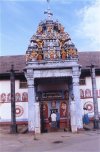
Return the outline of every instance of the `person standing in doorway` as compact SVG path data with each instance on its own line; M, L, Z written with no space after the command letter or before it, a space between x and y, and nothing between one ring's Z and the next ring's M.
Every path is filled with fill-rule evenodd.
M57 116L54 110L51 114L51 127L53 128L57 128L57 122L56 119L57 121Z
M57 128L60 128L60 112L59 114L58 109L56 113L57 117L56 116L57 124Z

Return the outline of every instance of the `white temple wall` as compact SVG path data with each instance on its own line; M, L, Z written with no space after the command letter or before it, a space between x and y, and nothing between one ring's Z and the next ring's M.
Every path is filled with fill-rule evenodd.
M8 80L0 80L0 93L10 93L10 81ZM25 89L23 88L22 90L20 87L20 82L21 81L17 80L15 82L15 92L21 91L20 92L20 93L25 92L23 91L28 92L26 87Z
M1 80L0 83L0 122L10 122L11 120L11 105L10 90L10 81L8 80ZM28 98L27 89L22 89L18 86L20 86L20 82L21 81L17 80L15 82L15 91L16 107L16 120L21 121L27 121L28 119L28 101L27 103Z
M11 104L9 100L8 102L8 95L10 92L10 81L8 80L1 80L0 83L0 122L6 122L11 120ZM27 121L28 119L28 102L26 101L22 101L22 96L25 91L27 94L28 90L26 89L20 89L19 86L20 82L21 81L17 80L15 82L15 93L19 93L20 95L20 97L16 103L16 119L19 121ZM86 77L86 84L84 85L80 85L80 89L83 90L84 95L81 99L83 106L88 106L89 110L89 116L92 117L93 117L94 113L93 112L93 107L92 90L91 79L90 77ZM100 76L98 76L96 77L97 93L98 107L99 113L100 115ZM2 94L6 95L4 96L4 100L3 102L1 98ZM40 85L39 88L39 90L43 89L42 85ZM46 85L44 85L44 90L46 89ZM89 92L86 91L89 90L90 90L90 94L89 96ZM62 84L64 87L68 85L66 85ZM50 85L49 90L51 87Z
M94 113L93 99L92 96L93 98L92 93L92 86L91 77L86 77L86 84L84 85L80 85L80 90L83 90L83 95L81 94L82 95L81 98L81 99L83 106L84 108L84 106L88 108L89 116L92 117L93 117ZM97 96L98 106L99 116L100 114L100 76L96 76L96 88Z

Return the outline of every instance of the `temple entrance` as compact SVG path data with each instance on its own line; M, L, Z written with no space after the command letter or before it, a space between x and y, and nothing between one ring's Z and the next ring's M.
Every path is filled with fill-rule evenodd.
M62 97L59 98L61 99L57 99L55 98L54 100L53 94L55 94L57 95L58 92L54 92L56 93L52 92L53 93L50 92L46 93L49 95L51 95L52 93L52 98L50 100L48 97L48 100L41 100L40 103L40 112L41 128L41 132L50 132L52 129L51 123L51 119L50 118L52 113L55 112L57 116L58 114L60 118L59 121L60 122L56 121L58 122L56 128L54 129L57 130L57 131L60 130L68 129L69 130L70 123L69 114L69 106L68 95L68 91L65 99L65 97L60 98Z
M28 89L28 109L28 123L29 131L34 131L35 126L40 132L40 117L41 119L41 130L44 131L48 131L50 128L50 124L48 119L52 111L58 111L60 115L60 129L68 128L69 126L69 100L71 103L71 95L73 94L75 98L75 103L78 107L78 112L74 115L71 109L71 128L73 132L78 130L76 129L78 128L82 128L82 117L80 97L79 78L81 72L79 62L78 54L77 49L73 43L72 44L71 39L69 35L64 29L63 25L57 21L57 22L52 19L52 16L50 10L47 10L47 15L49 15L46 20L40 22L35 34L31 37L26 54L26 65L24 70L26 79L27 79ZM38 106L34 107L35 104L38 105L40 104L40 110L39 107ZM76 123L76 118L79 118ZM38 119L38 114L40 114L40 116ZM68 97L65 95L70 94ZM39 113L40 111L41 108L41 114ZM35 103L38 102L38 104Z
M69 96L70 92L69 93L70 89L71 79L70 77L65 77L61 78L54 78L36 79L35 82L37 87L36 88L36 92L37 102L39 102L40 108L40 126L41 132L49 132L53 130L51 124L52 124L50 120L51 116L51 115L54 111L58 117L59 114L59 120L57 121L57 125L56 130L62 130L66 129L69 130L70 126L69 102L70 98Z

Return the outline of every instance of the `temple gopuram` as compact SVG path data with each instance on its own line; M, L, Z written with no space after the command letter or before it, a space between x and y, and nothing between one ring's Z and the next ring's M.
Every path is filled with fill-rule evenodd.
M68 33L64 31L64 27L59 23L52 20L47 20L45 21L40 23L37 30L36 34L32 36L31 41L30 39L30 44L26 53L26 62L43 61L51 61L68 60L78 59L77 50L74 45L71 41L71 39Z
M80 66L78 62L78 52L75 46L71 41L71 39L69 35L64 29L63 25L57 21L52 20L52 14L49 8L45 13L47 14L47 19L43 21L40 22L37 29L36 34L33 35L30 40L30 43L26 52L26 59L25 76L27 80L28 88L28 96L29 100L28 107L28 127L29 131L35 131L36 129L36 132L47 131L51 129L49 119L47 119L51 116L52 112L59 113L60 117L60 120L59 129L66 128L71 129L73 133L74 132L75 132L83 127L82 120L82 114L79 89ZM76 108L77 106L78 110L77 112Z

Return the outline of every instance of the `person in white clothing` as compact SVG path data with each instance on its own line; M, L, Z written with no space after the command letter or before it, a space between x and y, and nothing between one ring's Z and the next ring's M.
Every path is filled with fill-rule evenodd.
M57 123L56 119L57 121L57 116L55 112L53 111L51 115L51 126L52 128L56 128L57 127Z

